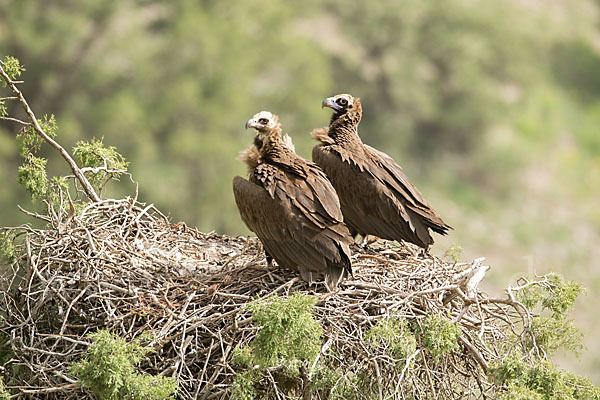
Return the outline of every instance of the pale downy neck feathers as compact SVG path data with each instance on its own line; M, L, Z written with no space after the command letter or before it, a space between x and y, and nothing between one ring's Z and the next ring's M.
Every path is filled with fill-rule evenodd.
M239 153L238 160L239 160L246 164L249 175L263 160L261 153L267 153L274 150L277 151L279 150L290 151L295 155L295 147L290 136L286 133L282 137L281 133L281 129L278 125L270 131L258 133L255 138L254 143L244 150Z
M246 164L247 168L249 174L251 174L254 169L260 164L261 160L260 154L257 148L253 143L246 149L241 151L238 156L238 160L239 160Z
M295 153L295 147L290 136L287 133L283 135L282 140L285 146L287 147Z

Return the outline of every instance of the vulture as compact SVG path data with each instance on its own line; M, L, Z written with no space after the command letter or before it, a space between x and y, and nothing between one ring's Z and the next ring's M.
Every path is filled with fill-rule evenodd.
M422 195L409 180L401 167L388 155L363 143L358 135L358 128L362 115L361 100L345 93L324 99L322 106L334 109L329 128L314 129L311 136L319 142L313 149L312 154L313 161L322 168L335 188L339 197L345 223L354 237L359 233L365 240L367 235L373 235L384 239L411 242L427 250L434 241L430 230L443 235L451 228L425 200Z
M233 181L233 192L241 218L248 228L256 234L262 243L269 263L274 259L279 266L298 271L303 279L310 284L324 280L330 290L336 288L340 281L351 275L350 246L354 241L344 223L339 201L335 190L321 169L313 163L302 158L295 153L288 135L283 136L277 116L267 111L262 111L246 122L246 128L254 128L257 132L253 144L239 156L248 167L249 180L236 176Z

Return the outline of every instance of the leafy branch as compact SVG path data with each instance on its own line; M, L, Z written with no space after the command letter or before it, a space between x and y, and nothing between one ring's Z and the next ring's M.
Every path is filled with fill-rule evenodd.
M42 126L27 102L24 96L16 85L24 82L16 80L24 69L14 57L6 57L4 61L0 61L0 75L4 79L3 86L8 86L16 96L0 98L0 119L17 123L23 126L24 129L31 128L46 142L56 150L57 150L70 167L73 173L82 186L85 193L90 200L94 202L100 202L100 198L91 184L68 152L49 135ZM8 116L4 104L7 100L17 101L20 103L28 117L29 122L24 121L14 118ZM40 163L37 161L38 167Z

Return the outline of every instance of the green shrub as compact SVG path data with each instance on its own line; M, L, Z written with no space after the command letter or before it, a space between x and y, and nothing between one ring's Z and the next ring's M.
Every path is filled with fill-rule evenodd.
M544 400L543 396L536 392L524 386L512 384L498 397L498 400Z
M177 389L177 383L175 379L170 377L154 376L136 371L136 367L153 349L141 345L141 338L129 343L106 330L100 330L89 335L93 342L84 358L71 366L70 372L79 379L81 385L90 391L101 400L118 400L122 399L141 400L151 400L174 399Z
M87 173L86 176L93 187L97 190L109 180L112 178L118 179L122 173L116 171L127 171L129 164L121 154L119 154L114 146L104 147L103 140L94 138L89 141L78 141L73 149L74 159L81 168L89 167L90 168L100 168L104 167L109 170L114 171L109 173L105 170L99 169L96 172L92 171Z
M39 201L46 198L49 190L49 183L46 171L46 166L47 160L45 159L30 155L25 163L18 168L18 182L31 194L33 201Z
M435 359L437 359L451 351L457 347L457 343L460 333L459 327L455 324L438 315L432 314L427 317L423 323L422 330L422 338L424 346L426 347Z
M578 296L585 292L581 284L573 281L565 283L560 275L550 273L549 278L551 285L550 289L548 290L548 294L542 301L542 306L547 309L552 311L556 317L556 315L563 315L572 308Z
M519 292L519 300L528 308L533 308L541 304L542 309L551 312L553 317L558 317L563 315L572 308L578 296L586 291L580 283L572 281L565 283L562 277L554 272L547 275L548 282L544 285L532 285Z
M461 256L462 255L464 251L462 247L454 243L446 250L445 254L444 252L444 257L452 259L455 263L459 261Z
M513 354L505 359L499 364L490 367L489 374L504 390L499 397L500 399L565 400L600 400L600 389L594 386L588 378L579 377L571 373L559 370L551 363L547 361L542 361L532 366L525 363L519 355Z
M382 346L390 350L391 355L397 358L406 359L416 351L417 343L415 336L408 327L406 321L396 318L390 318L379 322L369 330L365 336L365 340L375 347Z
M322 329L319 323L313 317L312 312L316 301L315 297L298 293L286 298L281 298L277 296L253 301L248 306L252 313L253 323L260 327L256 336L248 346L235 348L232 356L235 364L243 369L235 378L232 387L232 399L239 400L253 399L256 395L255 385L260 379L264 370L268 368L279 367L277 375L279 379L278 384L281 390L293 391L299 384L300 369L303 364L312 365L320 351L321 345Z
M29 154L34 154L38 152L44 142L44 140L31 125L25 129L22 129L20 133L16 137L20 156L27 159ZM43 119L38 119L38 123L42 129L50 138L54 139L57 134L58 126L54 115L44 115Z
M0 264L12 264L16 257L14 241L15 239L15 232L11 230L0 231Z
M523 376L523 375L528 368L528 366L523 360L522 354L519 352L513 352L501 362L491 365L488 371L488 374L493 377L495 381L501 384L518 379Z
M10 394L5 387L1 376L0 378L0 400L9 400L10 398Z
M542 347L547 352L552 353L560 349L572 351L576 354L580 353L583 346L581 343L582 333L573 325L573 321L561 316L555 317L545 317L539 316L533 318L531 322L531 329L536 341L537 345ZM529 337L529 345L533 345Z
M252 370L248 370L241 373L237 374L232 385L232 391L231 400L255 400L257 393L254 387L254 382L257 378L257 374Z
M289 372L297 374L299 370L300 362L306 360L311 364L320 351L321 345L322 329L319 323L313 318L312 311L317 299L313 296L299 294L295 294L286 299L275 296L266 300L258 300L249 304L252 314L253 322L261 328L251 344L253 359L253 364L265 368L284 364Z
M11 80L16 80L21 74L26 69L20 65L19 60L14 57L10 56L6 56L3 61L4 64L3 67L4 70ZM6 88L6 82L2 79L2 86Z

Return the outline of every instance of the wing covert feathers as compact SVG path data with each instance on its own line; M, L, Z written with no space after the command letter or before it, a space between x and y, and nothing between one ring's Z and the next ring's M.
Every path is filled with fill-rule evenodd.
M329 288L336 288L340 281L351 274L350 251L349 247L353 240L347 228L343 223L343 217L335 190L323 172L314 164L298 157L282 141L273 143L267 142L262 144L259 163L250 172L249 180L236 176L233 181L233 193L242 219L246 226L258 236L267 252L283 267L298 270L303 279L311 283L324 279Z
M335 115L328 129L323 128L313 130L312 136L320 142L312 150L313 161L323 169L338 193L344 220L352 232L371 235L390 240L405 240L426 248L434 242L429 230L445 235L451 227L445 223L436 211L427 203L422 195L410 181L400 166L386 154L362 143L357 132L357 126L360 121L362 110L359 99L355 99L355 108L345 114Z

